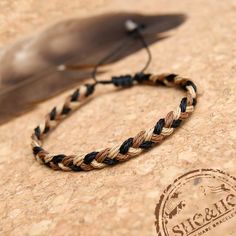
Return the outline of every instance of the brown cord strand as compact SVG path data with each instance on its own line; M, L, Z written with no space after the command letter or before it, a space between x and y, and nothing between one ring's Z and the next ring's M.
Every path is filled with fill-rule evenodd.
M133 76L127 75L126 76L114 77L108 81L98 81L93 84L86 84L77 89L69 96L67 98L63 106L60 110L55 107L46 117L44 125L36 127L32 136L32 147L34 155L37 161L50 167L55 170L76 171L87 171L95 169L99 169L128 160L138 155L143 151L151 148L155 143L159 143L166 137L172 134L175 129L181 124L182 120L186 120L194 110L197 100L197 89L194 83L190 80L174 74L165 74L155 75L140 73ZM66 155L62 154L57 155L51 154L42 148L42 142L51 131L65 118L80 106L81 102L92 94L97 84L112 84L118 87L127 87L135 84L152 83L153 85L160 84L167 86L178 86L186 91L186 97L182 98L181 102L177 109L168 113L165 118L161 119L151 128L140 132L135 136L126 140L120 145L119 145L99 151L95 151L87 154Z

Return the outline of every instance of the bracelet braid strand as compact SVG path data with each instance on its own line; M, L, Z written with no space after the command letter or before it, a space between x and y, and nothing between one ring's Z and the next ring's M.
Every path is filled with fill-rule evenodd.
M73 171L87 171L95 169L99 169L119 163L130 159L138 155L143 151L151 148L155 143L159 143L166 137L172 134L175 129L180 126L181 122L187 118L194 110L197 100L197 89L194 83L190 80L175 74L164 74L156 75L140 73L133 76L128 75L124 76L114 77L110 80L99 81L95 83L82 85L79 89L77 89L68 97L60 110L54 107L46 117L44 125L36 127L32 136L32 147L34 155L37 161L50 167L56 170ZM65 118L80 106L82 101L94 93L95 88L98 83L103 84L112 84L118 87L128 87L137 84L147 83L155 85L156 84L161 84L167 86L176 86L186 90L186 97L183 97L180 104L175 111L169 112L166 117L159 120L154 127L140 132L135 136L127 139L120 145L118 145L98 151L94 151L87 154L73 155L65 155L63 154L55 155L48 152L42 148L42 142L48 134L50 132Z

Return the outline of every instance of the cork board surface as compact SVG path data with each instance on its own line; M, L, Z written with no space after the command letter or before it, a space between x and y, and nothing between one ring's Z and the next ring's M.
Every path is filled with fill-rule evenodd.
M232 0L220 1L211 0L205 1L201 0L183 1L174 0L170 1L158 0L141 1L105 0L68 2L57 0L46 1L2 0L0 4L0 19L1 25L0 44L3 46L31 32L36 26L41 27L68 16L83 16L118 10L127 11L135 11L147 14L184 13L187 17L186 22L179 27L168 32L169 38L150 46L154 57L149 72L174 72L192 78L199 88L199 98L196 110L191 118L172 136L150 151L123 164L97 171L82 173L72 173L53 171L39 164L34 160L30 147L30 138L32 131L43 119L45 115L54 105L62 103L69 91L40 104L35 110L0 126L0 235L155 235L155 208L162 192L174 179L190 170L201 168L217 168L236 176L236 130L235 126L236 118L236 48L235 44L236 24L236 2ZM141 130L154 125L157 120L176 107L183 94L178 90L156 87L146 87L139 86L118 92L109 86L106 91L100 87L93 99L60 125L47 140L45 146L53 152L69 153L86 152L100 148L105 148L121 142ZM121 74L134 71L144 61L142 50L113 65L107 76L117 71Z

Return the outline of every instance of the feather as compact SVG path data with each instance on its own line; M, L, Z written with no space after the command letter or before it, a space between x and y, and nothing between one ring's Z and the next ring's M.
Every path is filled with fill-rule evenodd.
M145 15L133 13L112 13L81 19L70 19L58 22L36 33L5 48L0 48L0 124L8 120L13 117L33 108L37 102L47 99L79 83L83 80L90 77L92 68L107 54L116 47L119 42L125 38L124 23L127 19L132 19L137 22L147 25L142 34L146 35L148 44L151 44L157 41L165 38L161 34L180 25L185 20L185 16L181 14L159 15ZM127 39L127 42L132 44L128 49L124 50L116 57L107 62L108 64L121 59L143 48L140 44L134 44L131 39ZM66 64L71 71L67 71L59 70Z

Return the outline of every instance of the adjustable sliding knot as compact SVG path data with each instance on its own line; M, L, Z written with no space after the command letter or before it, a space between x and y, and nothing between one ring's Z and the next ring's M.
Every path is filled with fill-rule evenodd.
M129 87L133 85L136 80L137 83L141 83L149 80L150 74L146 74L141 72L140 73L136 73L134 76L128 75L130 74L118 76L113 76L111 80L99 80L94 84L112 84L116 86L117 87Z
M129 87L133 85L133 77L130 75L125 75L121 76L113 76L112 78L112 82L115 86L120 87Z

